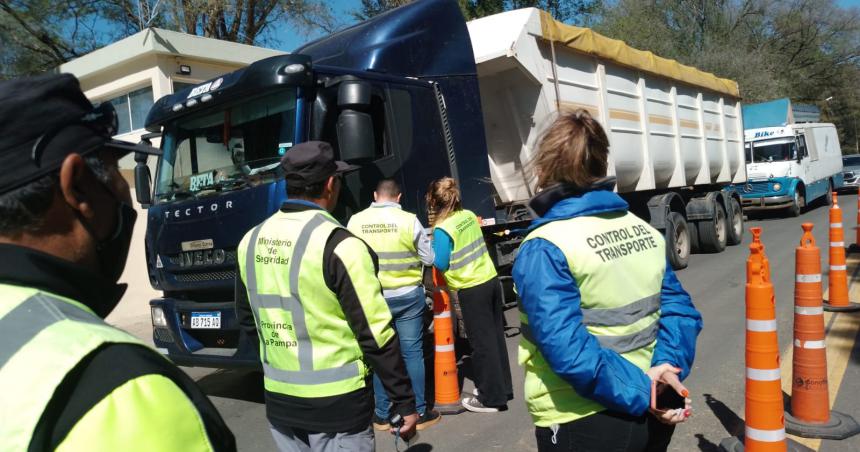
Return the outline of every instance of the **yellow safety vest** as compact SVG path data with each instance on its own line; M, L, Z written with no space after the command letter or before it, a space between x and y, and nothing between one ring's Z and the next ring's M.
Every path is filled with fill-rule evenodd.
M401 209L393 206L372 206L351 216L347 227L354 234L364 240L377 255L379 259L379 281L384 289L393 289L410 286L416 286L421 283L422 273L422 264L420 260L414 243L416 216Z
M103 345L110 343L125 343L146 346L129 334L107 324L87 307L73 300L36 289L0 283L0 368L0 386L3 392L3 401L0 405L0 450L28 450L34 432L47 406L66 377L85 357ZM186 395L170 380L160 375L146 375L127 382L89 410L70 430L58 447L58 451L86 450L91 451L125 450L132 451L164 450L171 451L207 451L212 449L198 412ZM155 399L161 412L140 413L135 407L145 404L151 408ZM136 384L140 391L122 391L128 384ZM143 401L135 398L143 395L149 400ZM176 419L188 420L176 426ZM165 429L170 427L170 435L165 435ZM151 433L141 435L147 428Z
M650 368L659 327L661 286L665 267L665 244L662 235L647 223L630 213L620 214L615 213L593 216L586 216L550 222L532 231L523 242L537 238L545 239L559 248L565 256L573 277L579 287L584 324L589 332L596 337L601 347L613 350L644 371ZM527 406L535 424L544 427L573 421L604 410L602 405L577 394L573 387L553 372L533 341L527 316L521 311L521 337L519 349L519 363L525 367L525 395Z
M369 370L364 363L362 352L337 298L325 283L323 255L327 240L335 230L342 227L328 212L314 209L300 212L278 212L246 234L237 250L240 274L246 285L260 340L260 352L264 373L264 386L267 391L305 398L315 398L341 395L364 387ZM364 307L371 328L382 345L394 337L393 329L388 327L392 316L383 302ZM374 269L368 255L369 267L354 270L374 273ZM357 291L381 291L377 281L375 288L356 288ZM366 252L366 245L353 238Z
M453 243L448 270L444 273L448 286L454 289L461 289L474 287L497 276L496 270L487 248L477 217L469 210L462 209L452 214L436 227L447 233L451 238Z

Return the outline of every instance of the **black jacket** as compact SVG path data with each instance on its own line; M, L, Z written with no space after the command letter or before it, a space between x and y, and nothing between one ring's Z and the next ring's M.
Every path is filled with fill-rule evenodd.
M173 381L190 399L200 414L212 446L218 451L236 451L235 439L219 414L207 397L185 373L148 347L131 344L106 344L90 353L65 377L47 406L34 432L29 451L55 450L80 419L99 402L125 383L136 378L148 375L162 375ZM77 266L66 260L28 248L0 243L0 283L31 287L75 300L87 306L102 318L111 312L126 290L126 286L107 281L99 275Z

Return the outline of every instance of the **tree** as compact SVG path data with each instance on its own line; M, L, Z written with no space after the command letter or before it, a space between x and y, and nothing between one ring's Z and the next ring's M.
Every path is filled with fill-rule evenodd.
M291 28L305 34L318 31L334 32L342 25L325 0L58 0L0 0L0 39L4 44L0 50L0 77L5 78L50 70L69 60L85 54L107 44L152 26L203 36L254 45L277 45L277 34L273 32L278 26Z
M529 7L536 7L550 12L556 19L566 22L571 22L581 24L588 23L589 19L596 15L602 6L602 0L458 0L459 5L466 20L470 20L511 10ZM391 9L411 2L413 0L361 0L361 7L352 14L357 20L364 20Z

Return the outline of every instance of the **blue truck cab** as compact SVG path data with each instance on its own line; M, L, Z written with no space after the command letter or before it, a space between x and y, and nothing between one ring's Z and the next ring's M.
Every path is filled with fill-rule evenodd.
M161 134L162 155L152 178L142 155L135 170L139 202L148 209L145 241L148 273L153 287L163 292L163 297L151 301L154 345L179 365L226 367L258 367L258 339L244 334L238 327L234 309L237 246L247 231L273 214L287 198L279 161L297 143L312 139L331 142L338 158L360 165L362 169L346 175L336 215L341 221L369 205L377 180L393 177L402 185L404 209L418 213L425 225L427 220L423 199L428 184L437 177L452 176L460 182L464 204L486 219L496 216L487 155L475 63L466 24L455 1L418 1L301 47L292 54L273 57L158 100L147 116L146 129Z
M793 107L786 98L761 104L744 106L744 140L748 182L737 186L744 210L760 210L783 209L793 216L797 216L806 205L820 199L830 200L831 193L843 186L842 155L834 125L814 122L797 122L798 119L818 120L814 113L804 110L802 115L796 111L798 106Z

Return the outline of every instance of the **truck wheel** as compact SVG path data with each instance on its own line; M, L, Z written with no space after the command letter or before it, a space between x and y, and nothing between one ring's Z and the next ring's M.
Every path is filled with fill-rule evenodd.
M673 269L677 270L687 268L690 254L690 241L688 225L683 215L677 212L670 212L667 218L667 222L665 232L666 247L668 258Z
M698 235L698 229L694 222L688 222L688 232L690 240L690 250L691 254L697 254L701 252L700 242Z
M793 204L788 208L788 212L790 216L795 217L799 216L805 204L805 197L801 194L799 189L795 189Z
M724 251L727 241L728 223L725 210L721 203L714 201L714 215L712 219L700 221L697 223L699 239L699 244L702 252L709 253L718 253Z
M729 214L729 223L730 227L728 228L727 243L729 245L737 245L741 243L743 239L743 229L744 223L743 212L737 199L731 197L729 204L731 211Z
M826 196L826 206L832 206L833 202L833 193L832 184L828 179L828 184Z

